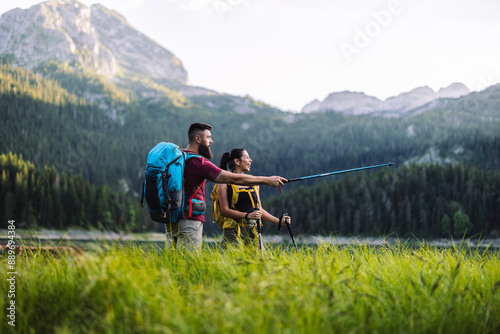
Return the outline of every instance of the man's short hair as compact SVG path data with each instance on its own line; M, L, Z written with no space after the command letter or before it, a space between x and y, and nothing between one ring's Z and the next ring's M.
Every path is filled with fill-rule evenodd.
M212 126L207 124L201 123L194 123L190 125L188 132L189 143L190 143L194 142L196 136L202 133L206 130L212 130Z

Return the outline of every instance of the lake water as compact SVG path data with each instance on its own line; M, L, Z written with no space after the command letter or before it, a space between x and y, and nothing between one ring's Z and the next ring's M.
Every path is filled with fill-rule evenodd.
M163 247L165 236L163 233L150 233L132 234L112 232L73 230L62 231L41 229L36 231L28 230L16 229L16 244L29 244L56 245L60 244L62 246L95 243L117 242L124 243L132 242L157 244L158 246ZM473 248L484 248L488 247L495 248L500 248L500 238L455 240L445 239L408 239L389 237L358 237L328 236L295 235L296 242L300 245L315 245L322 244L345 245L360 244L373 246L406 244L411 245L421 245L425 242L427 246L448 247L453 245L457 246L461 245ZM286 233L278 235L263 235L264 244L276 243L281 244L291 244L291 237ZM7 230L0 230L0 244L7 244ZM204 242L211 243L220 242L221 236L215 237L204 237Z

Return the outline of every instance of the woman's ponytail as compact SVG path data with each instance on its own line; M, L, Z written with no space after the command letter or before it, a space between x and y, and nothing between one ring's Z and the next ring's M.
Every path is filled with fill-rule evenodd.
M220 165L219 167L224 170L228 170L228 166L229 158L230 153L228 152L224 152L221 159Z
M234 171L235 167L234 159L241 159L242 155L245 150L241 148L237 148L230 151L232 152L227 152L223 153L221 160L220 166L218 166L222 169L230 171Z

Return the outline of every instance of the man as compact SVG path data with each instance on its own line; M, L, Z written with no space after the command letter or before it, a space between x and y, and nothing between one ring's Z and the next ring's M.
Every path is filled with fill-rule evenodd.
M188 130L189 143L184 152L202 156L202 158L198 157L192 157L186 161L184 174L185 202L184 217L175 223L166 224L166 243L167 248L175 248L182 247L193 250L200 250L202 242L203 223L205 219L204 214L206 206L204 202L205 196L205 182L207 179L216 183L228 183L251 186L256 185L265 185L276 187L284 184L287 180L283 177L277 176L266 177L232 173L221 169L209 161L213 156L210 147L213 142L211 132L212 126L201 123L193 123Z

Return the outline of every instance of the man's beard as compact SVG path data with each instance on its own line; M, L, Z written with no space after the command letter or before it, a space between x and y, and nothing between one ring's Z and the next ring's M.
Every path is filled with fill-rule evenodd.
M198 148L199 154L209 160L213 158L213 155L209 146L203 145L205 144L200 143Z

